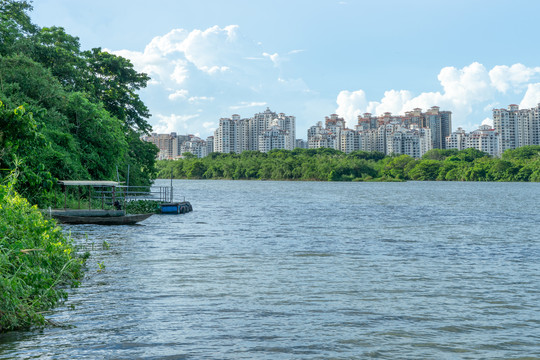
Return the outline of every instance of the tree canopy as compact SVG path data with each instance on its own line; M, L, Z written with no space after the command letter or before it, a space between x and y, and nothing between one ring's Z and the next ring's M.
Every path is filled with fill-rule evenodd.
M33 9L29 1L0 0L0 143L2 147L0 154L0 179L9 170L16 168L20 171L18 191L32 201L39 202L43 200L43 192L51 189L55 179L115 179L117 166L121 177L126 178L128 164L133 172L130 176L130 183L136 185L148 185L155 171L154 164L158 150L154 145L142 141L140 136L150 132L149 111L137 93L146 86L149 79L147 75L136 71L129 60L99 49L81 50L78 38L66 33L63 28L54 26L41 28L31 23L29 12Z
M407 180L428 181L540 181L540 146L533 146L507 151L502 159L494 158L483 152L471 148L463 150L442 150L436 149L429 152L421 159L415 159L407 155L386 156L378 152L367 152L359 151L348 154L332 149L313 149L273 150L267 153L248 151L238 154L211 153L207 157L200 159L190 156L177 160L164 160L156 163L159 170L158 177L167 178L172 174L175 178L198 179L238 179L283 180L350 181L403 181Z

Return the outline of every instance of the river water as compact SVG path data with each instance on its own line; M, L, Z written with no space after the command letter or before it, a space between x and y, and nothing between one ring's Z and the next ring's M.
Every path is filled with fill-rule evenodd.
M47 318L65 326L0 335L0 359L347 359L382 358L479 359L540 358L540 183L471 183L447 182L355 183L243 181L178 181L173 182L178 199L191 201L195 211L185 215L154 216L136 226L104 227L88 225L66 226L79 245L91 251L86 277L79 288L70 291L70 300L53 311ZM168 185L168 181L157 181L158 185Z

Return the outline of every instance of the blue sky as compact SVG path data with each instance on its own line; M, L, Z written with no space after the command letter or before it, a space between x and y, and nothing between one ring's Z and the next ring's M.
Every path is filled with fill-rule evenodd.
M161 0L99 0L85 1L63 0L35 0L31 17L40 27L59 26L80 39L82 49L101 47L131 60L138 71L149 73L153 81L140 94L150 110L154 131L162 133L175 131L181 134L195 134L205 138L213 133L221 118L237 113L246 118L267 108L297 117L297 137L306 139L306 129L334 112L346 118L348 127L354 127L358 113L370 112L377 115L387 111L399 115L416 107L426 109L434 105L453 112L453 128L462 127L471 132L483 122L489 123L493 109L515 103L524 108L540 104L540 51L537 36L540 32L540 1L460 0L447 1L345 0L294 1L201 0L193 1Z

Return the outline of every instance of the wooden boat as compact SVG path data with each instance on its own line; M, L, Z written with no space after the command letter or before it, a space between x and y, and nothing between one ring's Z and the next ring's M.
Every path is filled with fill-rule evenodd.
M115 190L119 183L111 181L86 181L88 180L76 181L60 180L59 183L64 190L65 194L64 209L47 210L43 210L44 214L49 216L57 220L61 223L68 224L86 224L109 225L130 225L135 224L148 218L154 213L138 214L128 214L123 210L91 209L91 199L89 196L88 209L66 209L67 199L67 192L66 190L68 186L88 186L89 188L96 187L108 187L112 188L112 203L116 205L115 198ZM80 206L80 197L79 204Z
M84 216L69 215L57 213L51 216L61 223L68 224L85 224L108 225L132 225L144 220L148 218L153 215L152 213L142 214L128 214L117 216L94 216L96 215Z

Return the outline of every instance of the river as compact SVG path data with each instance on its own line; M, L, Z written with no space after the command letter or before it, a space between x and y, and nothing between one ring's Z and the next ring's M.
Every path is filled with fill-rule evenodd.
M191 201L194 211L185 215L156 215L135 226L105 227L86 225L64 227L82 248L91 252L86 275L79 288L71 290L69 300L46 317L64 326L0 335L0 359L348 359L381 358L479 359L540 358L540 183L480 183L442 182L368 183L174 180L176 199ZM168 185L168 181L157 180L157 185Z

